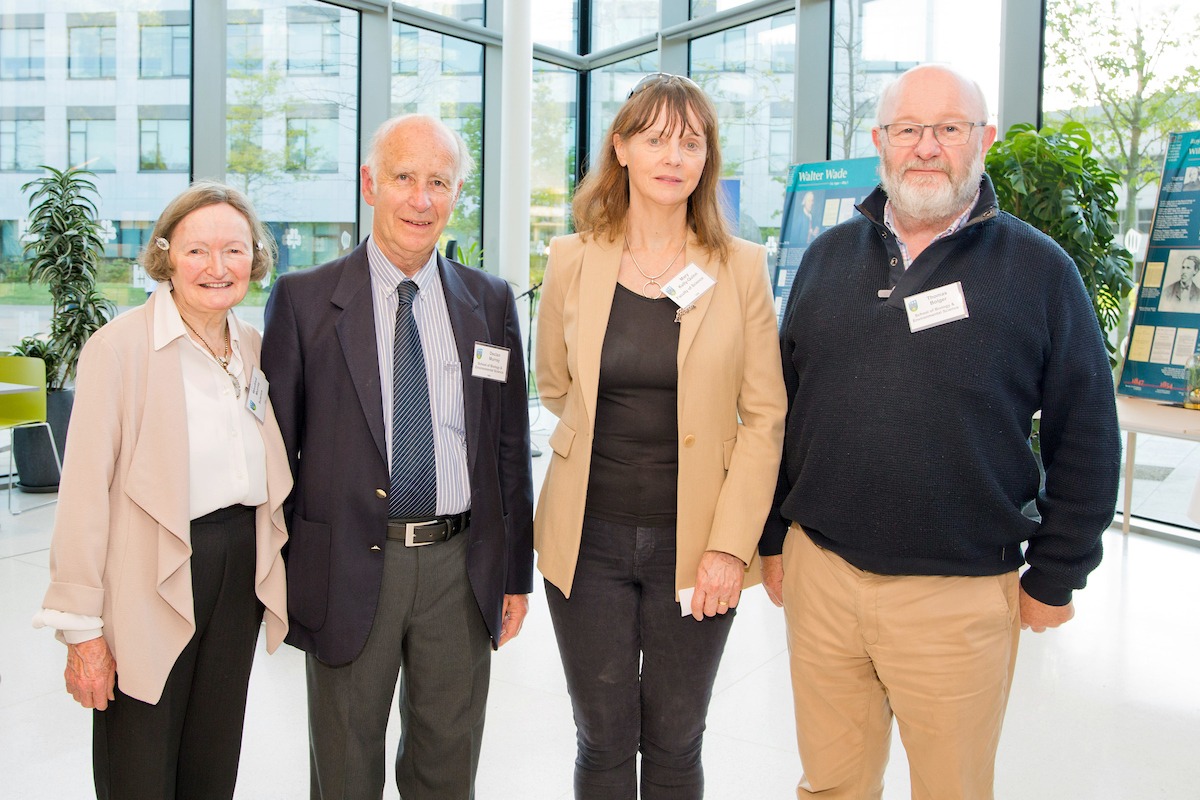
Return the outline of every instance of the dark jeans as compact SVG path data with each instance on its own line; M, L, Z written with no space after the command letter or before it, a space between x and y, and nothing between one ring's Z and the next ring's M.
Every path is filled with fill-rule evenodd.
M548 603L564 667L576 724L578 749L574 778L575 797L581 800L627 800L638 795L636 755L641 754L641 799L646 800L691 800L703 797L702 745L705 719L718 666L735 612L699 621L681 616L674 590L676 556L675 529L637 527L588 518L584 522L580 552L570 599L550 583L545 584Z
M118 660L116 698L105 711L94 711L93 751L96 792L99 800L220 800L233 797L238 769L249 680L263 609L255 594L255 508L234 505L190 522L192 553L190 561L196 632L175 662L157 705L131 698L120 691L121 665Z

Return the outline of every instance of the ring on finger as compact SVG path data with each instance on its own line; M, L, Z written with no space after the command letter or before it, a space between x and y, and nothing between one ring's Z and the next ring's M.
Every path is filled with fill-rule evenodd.
M729 604L727 600L718 600L717 603L718 606L728 606L728 603Z

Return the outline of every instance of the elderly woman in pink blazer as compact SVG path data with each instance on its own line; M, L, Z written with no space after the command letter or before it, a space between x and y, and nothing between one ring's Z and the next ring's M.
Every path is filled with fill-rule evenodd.
M53 626L67 646L66 689L82 706L94 709L94 772L98 797L113 800L163 798L213 800L233 797L250 671L260 624L265 618L268 650L277 648L287 630L285 580L281 549L287 537L281 507L293 484L259 364L260 336L230 311L245 297L250 280L265 277L273 263L273 243L244 194L221 184L200 181L174 199L160 217L141 260L149 275L162 281L145 305L120 315L89 338L80 359L50 560L51 582L35 624Z
M596 165L577 190L573 207L577 234L552 241L538 323L537 381L544 405L560 418L549 442L553 452L535 516L535 544L577 725L575 797L581 800L696 800L703 795L702 739L713 683L743 586L757 582L756 548L778 476L786 401L764 248L730 236L717 196L721 165L715 108L699 86L683 76L656 74L641 81L616 115Z

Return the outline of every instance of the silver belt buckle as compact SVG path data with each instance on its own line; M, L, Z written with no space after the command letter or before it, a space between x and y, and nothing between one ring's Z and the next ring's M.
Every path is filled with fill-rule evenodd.
M437 524L437 519L418 522L405 523L405 541L406 547L415 547L433 544L434 542L430 541L420 542L414 541L414 536L416 529L427 526Z

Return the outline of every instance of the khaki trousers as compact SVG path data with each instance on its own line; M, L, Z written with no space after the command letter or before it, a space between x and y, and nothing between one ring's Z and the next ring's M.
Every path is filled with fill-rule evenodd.
M1020 628L1017 572L987 577L927 576L884 576L857 569L832 552L817 547L795 523L784 544L784 598L799 750L804 771L796 797L829 800L881 799L894 713L909 761L913 800L987 800L993 797L994 761L1015 663Z

